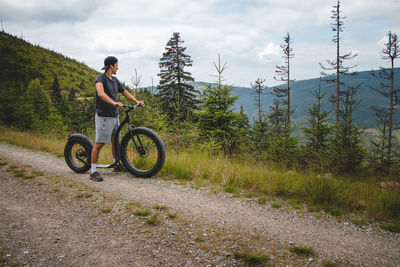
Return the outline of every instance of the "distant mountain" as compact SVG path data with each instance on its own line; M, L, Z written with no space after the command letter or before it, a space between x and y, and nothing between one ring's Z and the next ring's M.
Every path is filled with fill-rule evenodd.
M378 78L380 70L376 71L367 71L359 72L354 76L345 76L341 79L349 85L356 85L360 83L362 84L355 97L361 101L359 108L356 113L357 122L361 126L367 128L377 128L375 113L371 110L371 106L386 106L389 104L383 96L371 89L371 87L380 88L380 84L387 81ZM303 124L306 120L308 116L308 108L311 107L315 100L311 93L318 89L319 82L319 78L302 80L291 83L291 94L292 110L294 110L292 117L293 121L297 124ZM232 95L238 95L239 97L235 104L234 109L239 112L241 105L251 120L259 114L256 105L255 97L252 93L253 89L249 87L234 87ZM321 86L322 93L327 92L323 102L326 110L332 110L331 116L333 120L335 115L334 108L333 104L328 102L329 94L335 94L336 86L322 81ZM262 101L262 109L268 114L269 108L273 102L274 96L269 93L261 97ZM395 88L400 88L400 68L395 68ZM196 82L192 84L199 89L203 88L209 84L204 82ZM265 91L272 92L273 86ZM286 85L280 85L276 87L283 87ZM394 118L399 121L400 118ZM371 75L373 72L375 76ZM214 86L217 84L211 84Z

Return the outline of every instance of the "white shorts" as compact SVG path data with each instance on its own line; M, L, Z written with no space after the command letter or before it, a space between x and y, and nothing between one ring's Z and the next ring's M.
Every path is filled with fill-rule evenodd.
M95 142L98 143L110 143L112 135L113 129L119 126L119 118L117 117L101 117L96 114L95 117L95 121L96 133Z

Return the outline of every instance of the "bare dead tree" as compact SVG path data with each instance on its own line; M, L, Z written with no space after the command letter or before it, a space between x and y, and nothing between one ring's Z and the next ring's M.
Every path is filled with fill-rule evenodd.
M265 81L265 79L258 78L253 85L251 82L251 85L254 90L255 91L251 93L256 96L256 105L258 108L259 117L259 121L261 124L262 117L261 100L261 96L266 94L265 90L267 89L267 86L263 85L263 84Z
M218 66L215 61L214 64L214 65L217 72L217 75L210 75L218 78L218 87L221 87L223 81L225 81L225 80L222 75L222 74L228 67L226 61L223 65L222 67L220 59L220 54L218 54Z
M134 86L135 86L135 90L137 91L140 87L142 84L141 78L142 78L140 74L139 76L135 67L135 72L134 76L131 77L131 81Z
M274 95L279 98L283 98L282 103L286 105L286 112L287 110L285 128L288 129L290 128L290 117L292 112L290 105L291 104L290 99L290 84L295 81L295 79L291 79L290 74L290 61L294 56L293 49L291 46L293 40L288 32L284 39L284 43L280 46L282 49L282 56L284 59L284 64L280 66L276 66L275 74L274 79L279 81L286 82L286 88L274 88Z
M335 21L331 24L331 28L334 33L332 41L336 44L336 60L327 60L328 67L320 63L320 65L323 70L320 74L324 77L327 77L329 75L333 75L336 77L333 79L328 79L324 80L329 83L334 83L336 86L336 96L332 94L329 102L336 103L336 123L339 124L340 112L340 97L345 95L347 92L340 90L341 87L345 86L344 82L340 80L341 75L354 75L349 73L350 69L355 68L356 65L348 67L344 66L344 62L348 60L352 59L358 55L352 52L347 53L342 55L340 52L340 33L343 32L343 20L347 17L341 16L340 4L340 0L337 0L337 5L333 7L332 14L331 18ZM327 73L327 71L336 71L333 73Z

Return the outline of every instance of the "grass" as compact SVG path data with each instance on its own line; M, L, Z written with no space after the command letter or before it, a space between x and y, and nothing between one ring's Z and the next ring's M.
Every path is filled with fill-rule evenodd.
M160 222L159 218L158 220L158 216L159 215L155 214L153 215L148 219L145 221L146 224L154 226L159 224Z
M271 207L276 209L280 209L282 206L283 205L275 202L271 204Z
M87 198L91 198L93 195L92 193L84 192L86 193L81 193L75 196L77 199Z
M340 267L340 265L334 262L327 260L329 261L324 261L322 267Z
M258 204L262 205L266 205L267 201L267 198L264 194L264 196L262 196L257 199Z
M101 211L101 213L110 213L112 211L112 207L105 207L107 208L102 208Z
M131 201L126 204L125 205L126 212L127 210L128 212L133 210L134 209L132 208L139 207L142 205L138 202L134 201Z
M400 221L395 221L397 222L390 222L384 223L380 226L384 229L391 232L400 233Z
M291 252L296 254L300 256L316 256L316 253L313 247L305 246L292 246L290 249Z
M197 236L195 239L196 242L201 243L205 241L204 237L200 236Z
M378 183L374 181L368 181L358 177L354 179L350 177L335 177L330 174L320 174L310 171L299 171L293 170L289 171L269 164L259 164L241 160L237 160L220 155L212 156L206 152L198 151L191 153L187 151L168 151L168 156L163 168L158 176L164 179L178 179L183 185L188 183L196 188L207 186L211 188L217 188L216 193L223 191L231 193L240 198L239 192L246 192L245 197L255 197L257 202L261 205L265 205L268 199L272 199L277 196L287 201L296 209L302 209L305 205L307 209L316 212L323 210L335 216L341 216L360 211L365 221L374 220L381 222L397 221L400 217L400 192L392 189L381 189ZM59 156L63 154L66 136L61 136L46 134L38 134L33 132L17 130L0 125L0 140L37 151L46 151ZM100 155L99 162L107 162L113 159L109 148L105 147ZM19 167L13 166L8 166L7 171L13 171Z
M244 252L235 252L234 255L235 259L242 260L249 266L255 266L265 264L270 258L271 257L263 252L258 252L246 251Z
M153 206L153 209L160 211L164 211L168 210L168 207L164 205L157 205Z
M141 217L145 217L151 215L152 213L149 209L145 209L143 210L136 211L135 210L134 215Z

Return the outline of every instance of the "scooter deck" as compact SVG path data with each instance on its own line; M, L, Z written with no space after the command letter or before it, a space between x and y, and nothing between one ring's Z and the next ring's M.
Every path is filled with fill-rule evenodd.
M114 163L112 164L97 164L97 167L100 168L112 168L117 164Z

